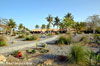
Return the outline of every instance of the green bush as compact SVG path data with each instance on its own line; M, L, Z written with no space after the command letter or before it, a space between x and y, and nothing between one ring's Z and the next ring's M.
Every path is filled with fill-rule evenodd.
M22 34L17 37L19 38L25 38L25 36L26 35Z
M34 49L33 48L32 53L36 53L36 50Z
M41 52L44 53L46 53L50 51L48 50L43 48Z
M77 64L79 63L83 63L84 61L84 63L88 60L86 59L87 57L87 51L85 47L78 44L75 44L71 47L69 57L70 57L70 61Z
M48 44L43 44L42 47L46 47L47 45Z
M38 40L39 39L38 35L31 35L33 36L29 36L24 39L27 41Z
M71 36L65 37L67 36L60 36L56 43L59 44L71 44L72 42L72 37Z
M8 46L7 45L5 38L6 39L4 36L0 36L0 47L4 46Z
M95 34L94 37L94 42L99 43L100 43L100 34Z

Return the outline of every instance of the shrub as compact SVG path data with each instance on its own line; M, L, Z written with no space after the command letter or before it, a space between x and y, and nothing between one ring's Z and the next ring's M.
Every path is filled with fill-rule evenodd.
M42 47L46 47L47 45L48 44L43 44Z
M95 34L94 37L94 42L99 43L100 43L100 34Z
M71 48L70 50L71 50L69 55L71 60L70 61L77 64L81 62L83 63L83 62L87 61L86 56L87 58L87 51L84 49L86 48L78 44L74 44Z
M38 35L31 35L33 36L26 37L25 40L30 41L34 40L38 40L39 39Z
M17 37L19 38L25 38L25 36L26 35L22 34Z
M50 51L48 50L43 48L41 52L44 53L46 53Z
M0 47L3 46L7 46L7 44L4 36L0 36Z
M32 53L36 53L36 50L34 49L33 48Z
M72 37L71 36L65 37L67 36L60 36L56 43L59 44L71 44L72 42Z

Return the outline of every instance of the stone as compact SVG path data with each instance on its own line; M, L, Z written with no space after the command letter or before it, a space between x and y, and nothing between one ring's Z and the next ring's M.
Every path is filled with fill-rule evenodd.
M53 60L49 59L42 64L47 65L52 65L53 64Z
M2 55L0 55L0 62L6 62L6 57L5 57Z

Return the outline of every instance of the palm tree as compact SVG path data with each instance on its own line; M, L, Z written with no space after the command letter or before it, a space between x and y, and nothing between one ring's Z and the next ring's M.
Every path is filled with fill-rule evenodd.
M44 24L42 24L41 29L45 29L46 27L46 25Z
M11 31L10 34L11 35L13 35L13 31L15 27L16 29L16 24L13 19L9 19L9 21L7 25L9 26Z
M20 32L23 28L23 24L20 24L18 28Z
M47 17L46 18L49 23L48 26L49 24L49 29L53 21L53 17L50 15ZM51 31L50 30L50 32L51 32Z
M54 25L58 26L57 27L57 30L60 23L60 20L58 16L55 17Z
M39 25L36 25L35 28L38 29L39 27Z

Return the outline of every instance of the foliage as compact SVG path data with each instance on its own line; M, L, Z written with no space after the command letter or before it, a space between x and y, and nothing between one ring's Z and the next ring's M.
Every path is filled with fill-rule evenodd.
M65 37L67 36L60 36L58 40L57 39L57 44L71 44L72 42L72 37L71 36Z
M85 47L78 44L74 44L71 48L70 50L70 54L69 55L71 60L70 61L77 64L79 63L83 63L84 61L84 63L88 60L86 59L87 55L87 50L86 52Z
M48 50L43 48L41 52L44 53L46 53L50 51Z
M22 34L17 37L19 38L23 38L27 37L23 34Z
M100 34L94 34L94 40L96 43L100 43Z
M96 29L100 24L100 19L99 15L92 15L94 16L89 16L87 19L88 24L87 27L92 29L94 34Z
M39 27L39 25L37 25L34 27L38 29Z
M19 50L15 50L12 54L13 56L17 57L18 52L21 52Z
M20 24L18 28L20 30L24 29L23 28L23 24Z
M57 29L60 23L60 20L58 16L55 17L54 26L56 25L57 27Z
M37 40L39 39L38 35L31 35L33 36L29 36L24 39L24 40L28 41Z
M97 66L100 61L100 54L95 55L97 54L94 55L95 61L95 66Z
M0 36L0 47L3 46L7 46L7 44L5 39L7 39L3 36Z
M45 43L41 46L43 47L47 47L47 44Z
M41 29L45 29L46 27L46 25L44 24L42 24Z
M32 53L36 53L36 50L34 49L33 48Z

